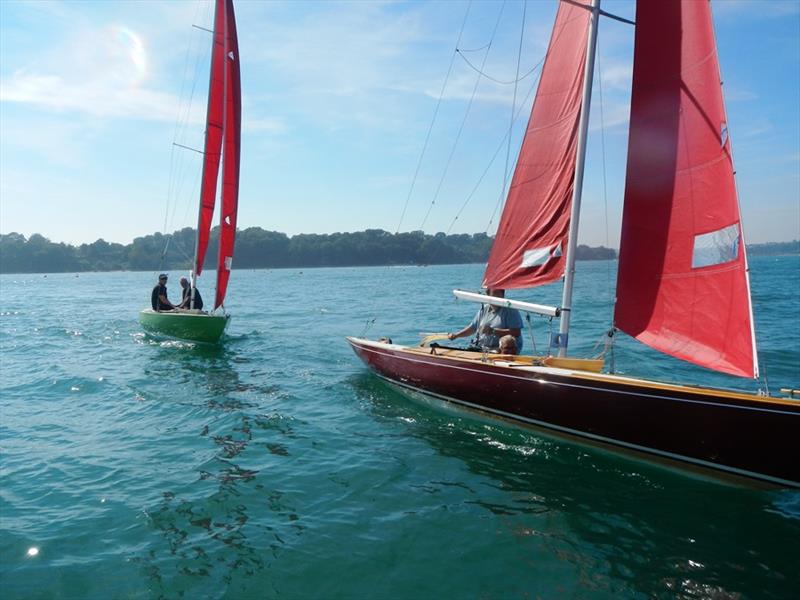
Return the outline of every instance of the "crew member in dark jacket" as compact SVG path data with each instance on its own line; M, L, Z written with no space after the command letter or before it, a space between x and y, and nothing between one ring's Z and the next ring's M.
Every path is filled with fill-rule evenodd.
M167 294L167 289L166 285L168 276L163 273L158 276L158 282L154 287L151 296L151 305L153 310L158 311L165 311L172 310L176 308L168 299Z

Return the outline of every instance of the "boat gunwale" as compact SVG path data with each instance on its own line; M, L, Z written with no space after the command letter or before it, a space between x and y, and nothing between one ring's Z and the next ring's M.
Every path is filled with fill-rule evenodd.
M139 315L152 315L173 317L177 316L199 318L209 318L230 320L230 315L226 313L224 314L187 312L179 311L155 311L151 309L142 309Z
M777 404L800 408L800 404L796 400L772 396L767 396L718 388L688 386L616 375L590 372L556 367L521 364L517 365L508 360L513 357L506 356L501 360L492 359L484 361L482 353L475 353L475 358L464 356L468 351L450 351L446 354L433 354L419 348L381 342L348 336L347 340L352 345L370 346L376 349L391 350L397 353L440 359L445 361L458 362L489 367L484 372L510 377L509 373L493 373L491 368L502 368L534 374L543 374L622 386L632 386L646 390L656 390L676 392L716 398L771 405ZM562 385L571 385L563 382L547 382ZM636 393L630 391L616 390L622 393ZM728 405L734 407L739 405Z

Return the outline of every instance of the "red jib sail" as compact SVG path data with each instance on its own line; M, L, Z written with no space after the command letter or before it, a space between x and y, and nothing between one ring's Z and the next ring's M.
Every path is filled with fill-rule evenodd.
M225 79L224 71L225 39L225 0L216 0L214 27L205 138L198 230L196 258L194 270L197 275L201 274L208 245L215 204L223 134Z
M639 0L637 4L631 117L615 319L616 326L642 342L665 353L708 368L740 376L758 376L746 259L710 7L708 1L688 0L661 1Z
M578 126L581 109L589 16L589 11L575 4L589 5L589 0L579 0L573 3L560 3L530 118L484 277L484 287L515 288L530 287L554 281L563 275L575 170Z
M239 52L234 11L232 1L219 0L226 3L225 72L224 134L219 246L216 293L214 308L220 307L224 301L232 264L235 238L238 201L241 125L241 98Z

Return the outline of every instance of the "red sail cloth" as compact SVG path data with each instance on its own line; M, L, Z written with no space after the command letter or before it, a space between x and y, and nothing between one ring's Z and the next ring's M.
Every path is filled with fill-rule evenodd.
M197 275L201 274L208 245L215 204L223 134L223 121L225 76L223 71L225 66L224 58L225 52L225 8L226 0L216 0L215 15L208 100L201 191L200 209L198 219L198 233L196 259L194 270Z
M578 124L581 109L590 11L572 3L561 2L559 7L527 129L485 273L483 286L494 288L525 288L548 283L559 279L564 271L576 159ZM589 5L591 0L578 0L579 4Z
M710 7L708 1L688 0L653 1L639 0L637 4L630 134L615 316L616 326L642 342L662 352L711 369L740 376L758 376L746 262Z
M225 74L225 105L221 208L220 217L220 233L215 304L215 309L223 304L230 275L235 240L238 199L240 160L241 116L241 94L239 52L234 12L232 0L226 0Z

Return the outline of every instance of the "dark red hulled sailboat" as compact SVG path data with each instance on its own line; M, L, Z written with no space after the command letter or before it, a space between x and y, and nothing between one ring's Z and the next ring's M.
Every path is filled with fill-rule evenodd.
M241 93L238 39L232 0L216 0L214 23L201 188L195 251L191 272L191 301L189 309L160 312L148 309L140 311L140 322L144 329L153 334L209 343L218 342L231 318L223 306L231 270L234 247L238 201L241 125ZM222 163L219 246L216 276L216 289L213 309L209 314L195 309L194 301L197 277L201 274L209 241L216 200L220 163Z
M560 316L560 328L553 341L558 357L509 356L442 348L409 347L348 337L357 355L382 378L403 388L526 424L658 459L776 485L800 487L800 466L795 459L794 436L800 429L800 403L793 400L694 386L675 385L602 373L599 362L566 357L583 166L600 0L561 1L533 109L483 282L486 288L526 288L564 278L562 306L549 308L516 303L518 308ZM638 1L627 175L614 326L659 351L708 368L737 376L757 377L758 372L747 266L709 2L704 0ZM484 303L510 303L483 297Z

